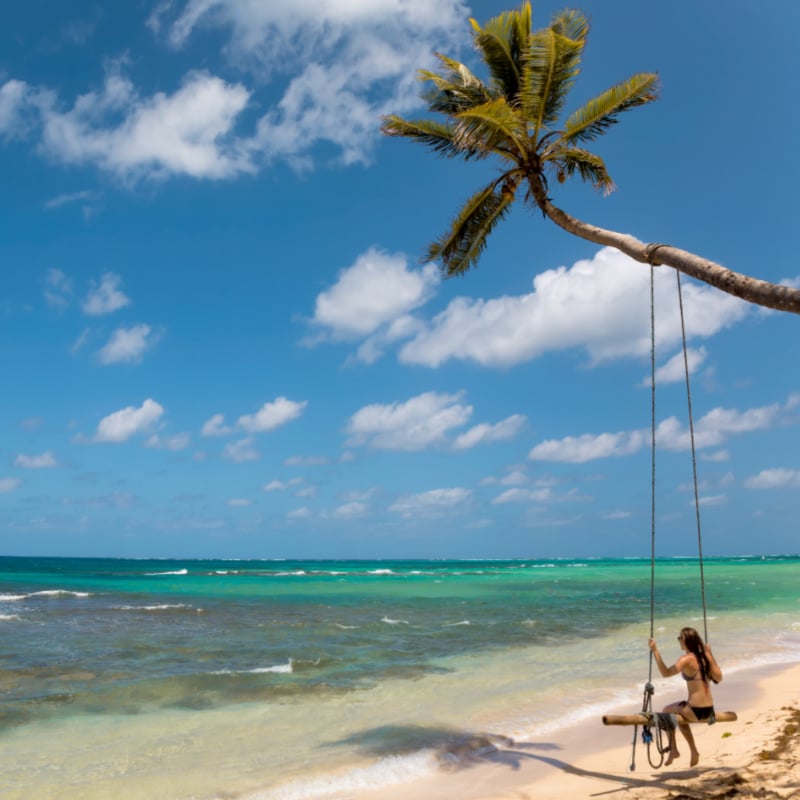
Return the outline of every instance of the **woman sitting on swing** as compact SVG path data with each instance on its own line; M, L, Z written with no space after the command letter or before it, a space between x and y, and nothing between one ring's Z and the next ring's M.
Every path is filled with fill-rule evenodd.
M654 639L649 639L649 646L662 677L667 677L680 674L687 683L688 700L670 704L663 709L663 713L674 713L677 717L678 726L690 747L690 766L696 766L699 761L699 755L689 723L697 721L710 720L714 713L713 700L708 680L718 683L722 680L722 671L715 660L709 645L704 643L697 631L689 626L681 630L678 640L685 653L671 666L667 666L660 654ZM679 755L676 744L674 726L669 731L669 753L664 765L670 765Z

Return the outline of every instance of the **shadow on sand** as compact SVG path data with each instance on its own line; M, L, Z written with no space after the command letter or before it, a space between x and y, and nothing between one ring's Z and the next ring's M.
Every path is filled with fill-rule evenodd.
M733 769L704 768L648 774L640 776L582 769L546 753L562 750L562 745L550 742L518 742L508 737L491 733L465 731L456 729L410 725L373 727L351 736L327 743L331 747L345 745L358 748L363 754L379 758L408 754L422 750L432 751L444 771L463 771L482 764L502 765L517 771L525 761L537 761L563 773L614 784L608 791L593 793L593 797L636 788L655 788L678 793L672 798L707 798L728 796L732 788L743 780ZM704 773L710 773L708 784L702 789L689 787L681 781L692 779L702 785Z

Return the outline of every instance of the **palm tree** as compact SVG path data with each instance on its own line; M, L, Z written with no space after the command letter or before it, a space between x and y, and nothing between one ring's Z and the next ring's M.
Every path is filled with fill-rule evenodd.
M418 140L443 156L470 160L498 156L502 165L501 174L467 200L445 234L428 247L427 260L440 261L446 277L464 273L478 262L493 228L506 217L520 190L525 200L566 231L597 244L613 246L639 262L666 265L752 303L800 314L800 290L749 277L677 247L657 243L645 244L634 237L583 222L555 206L551 201L548 180L562 181L576 174L606 194L615 188L603 160L585 147L613 126L623 112L657 99L658 79L654 73L638 73L595 97L562 121L561 117L566 98L580 70L581 58L589 30L588 20L580 12L568 9L556 15L546 29L531 30L531 4L526 0L517 11L504 12L482 26L472 19L474 43L490 73L489 83L482 82L464 64L438 53L440 72L420 70L420 78L429 85L423 95L431 111L445 116L445 120L406 120L394 115L383 117L383 133Z

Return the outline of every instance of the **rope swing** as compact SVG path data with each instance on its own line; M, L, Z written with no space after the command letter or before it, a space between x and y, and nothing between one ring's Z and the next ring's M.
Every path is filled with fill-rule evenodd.
M668 747L664 742L664 734L677 724L675 715L654 712L652 708L654 689L652 682L654 655L650 652L648 678L644 688L641 713L631 715L606 715L602 718L605 725L634 725L630 771L635 770L635 755L638 727L642 725L642 741L646 745L648 761L652 768L657 769L662 766ZM655 354L655 266L651 258L659 244L649 246L648 260L650 264L650 344L651 380L651 499L650 638L654 638L655 628L655 558L656 508L656 377ZM696 452L684 308L680 272L676 271L687 401L693 476L693 483L703 621L704 641L708 641L708 628L697 468ZM736 712L716 712L711 721L722 722L736 721ZM656 763L650 746L654 744L659 757Z

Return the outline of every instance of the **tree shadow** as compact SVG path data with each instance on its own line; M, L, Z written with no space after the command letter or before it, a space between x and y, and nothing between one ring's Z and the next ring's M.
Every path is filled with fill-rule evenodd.
M486 732L466 731L453 728L415 725L391 725L371 728L341 739L328 742L327 747L345 746L354 747L367 756L380 757L403 755L423 750L432 751L440 766L445 771L460 772L482 764L503 765L513 770L519 770L524 761L538 761L566 774L615 784L608 792L598 792L592 796L600 796L634 788L658 788L665 791L678 792L685 798L708 798L709 785L704 791L693 790L682 781L693 779L701 783L706 780L716 788L741 780L733 769L714 767L701 767L664 773L649 772L640 776L584 769L546 753L564 749L561 745L551 742L517 742L510 737Z

